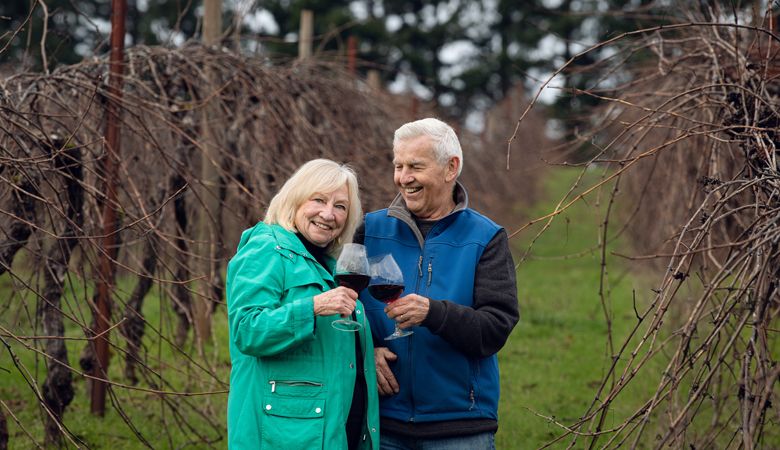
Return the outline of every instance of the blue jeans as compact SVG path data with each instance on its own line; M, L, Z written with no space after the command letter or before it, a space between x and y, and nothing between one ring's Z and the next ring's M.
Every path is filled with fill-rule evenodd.
M381 435L380 440L380 450L495 450L494 432L488 432L472 435L448 438L426 439L421 439L409 438L380 431Z

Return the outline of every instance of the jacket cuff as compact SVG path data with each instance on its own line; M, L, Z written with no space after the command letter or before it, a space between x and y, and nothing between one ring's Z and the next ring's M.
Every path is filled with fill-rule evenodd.
M294 332L296 338L306 338L312 336L314 333L314 327L316 323L314 312L314 305L313 298L295 300L293 308Z
M429 309L426 318L423 320L422 325L428 328L432 333L437 334L443 326L446 315L446 307L444 302L434 300L429 298Z

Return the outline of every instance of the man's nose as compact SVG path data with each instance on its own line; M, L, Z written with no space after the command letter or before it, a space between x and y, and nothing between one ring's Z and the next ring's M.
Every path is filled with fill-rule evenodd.
M410 171L405 168L400 170L399 176L399 180L401 184L407 184L413 181L413 178Z

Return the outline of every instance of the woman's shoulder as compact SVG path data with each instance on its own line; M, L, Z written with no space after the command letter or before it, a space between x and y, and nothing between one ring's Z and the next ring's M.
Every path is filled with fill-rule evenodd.
M236 251L239 252L246 247L250 247L254 250L261 248L266 248L278 251L286 251L292 248L297 248L296 245L301 246L300 242L294 233L277 224L267 224L259 221L259 223L243 232Z
M253 266L256 266L256 261L262 261L266 268L274 267L283 260L284 253L282 253L281 247L278 243L272 228L273 227L261 222L243 232L235 253L228 263L228 272L235 271L237 267L243 266L248 263Z
M258 223L242 232L241 237L239 241L239 247L244 244L250 240L260 239L268 236L272 236L271 226L262 222L258 222Z
M270 225L260 222L253 226L243 231L237 247L237 251L240 251L248 246L255 247L263 247L268 246L275 247L277 244L277 238L273 228L277 225Z

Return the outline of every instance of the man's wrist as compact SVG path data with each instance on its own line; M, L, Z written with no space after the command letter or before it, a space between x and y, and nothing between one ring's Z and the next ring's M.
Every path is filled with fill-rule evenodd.
M428 328L435 333L440 329L443 324L446 314L446 307L443 302L433 300L427 297L428 303L428 312L426 318L422 321L422 325Z

